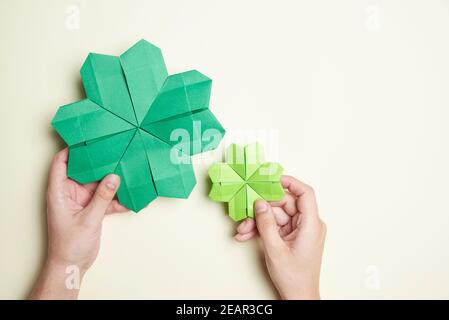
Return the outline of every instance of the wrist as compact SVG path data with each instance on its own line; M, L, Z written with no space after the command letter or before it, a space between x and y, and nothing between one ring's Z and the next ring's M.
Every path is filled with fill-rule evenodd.
M300 291L282 294L281 292L281 298L284 300L318 300L322 299L320 297L319 290L313 290L307 291Z
M44 265L37 282L30 296L31 299L77 299L82 281L85 271L75 265L70 265L52 257L49 257Z
M282 290L278 290L280 295L283 300L320 300L320 294L319 285L317 282L313 282L307 283L303 282L301 285L284 287Z
M43 268L43 273L45 273L56 277L65 279L69 288L69 283L74 281L80 284L87 270L84 268L77 265L60 261L53 259L47 259L47 260ZM80 285L74 285L79 286Z
M69 274L76 270L80 276L82 278L87 271L89 269L85 267L81 264L74 263L73 261L70 261L63 259L57 257L52 255L48 255L47 259L44 266L44 269L47 270L60 273L61 271L64 273Z

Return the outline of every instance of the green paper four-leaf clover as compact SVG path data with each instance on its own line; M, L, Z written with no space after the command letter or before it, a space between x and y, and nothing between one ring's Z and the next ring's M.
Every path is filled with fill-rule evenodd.
M282 199L284 195L284 191L280 182L280 177L284 169L278 163L268 162L263 162L263 154L262 147L257 142L244 147L234 144L230 145L227 149L226 154L226 163L220 163L212 165L209 169L208 172L213 184L209 196L212 200L224 202L228 202L229 215L233 220L238 221L248 217L253 219L254 215L253 204L258 199L263 199L267 201L277 201Z
M190 159L191 155L216 148L225 131L208 108L212 80L195 70L169 76L160 49L145 40L141 40L119 57L108 55L90 53L81 68L81 77L87 99L60 107L52 121L53 126L69 147L68 176L80 183L88 183L100 180L107 174L114 173L121 177L121 184L117 194L120 203L136 212L144 207L158 196L181 198L187 198L196 184L196 180Z

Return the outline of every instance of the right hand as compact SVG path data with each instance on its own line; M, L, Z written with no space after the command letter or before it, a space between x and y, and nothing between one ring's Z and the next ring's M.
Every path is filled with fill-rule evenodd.
M256 218L243 221L237 228L236 241L246 241L259 234L262 241L266 265L270 276L282 299L320 299L319 287L320 271L326 233L326 225L319 217L317 204L313 189L309 186L290 176L281 176L281 185L288 191L282 201L268 203L262 200L256 200L255 205Z

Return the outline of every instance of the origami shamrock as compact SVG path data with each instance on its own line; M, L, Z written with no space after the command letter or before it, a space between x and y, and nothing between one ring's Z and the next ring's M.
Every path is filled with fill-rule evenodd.
M212 200L224 202L228 202L229 215L233 220L238 221L249 217L254 218L253 203L258 199L263 199L269 201L274 201L281 200L284 195L284 191L279 181L282 173L283 169L279 164L271 162L263 162L263 154L262 147L257 143L243 147L233 144L228 147L226 153L226 163L220 163L212 165L209 169L208 172L213 184L209 196Z
M82 184L93 182L102 179L106 174L115 173L121 177L121 184L117 194L120 202L125 206L137 212L158 196L181 198L187 198L196 184L196 180L190 159L191 155L216 148L225 131L208 108L212 80L195 70L169 76L160 49L145 40L141 40L119 57L108 55L90 53L81 68L81 77L87 99L60 107L52 121L53 126L69 147L68 176Z

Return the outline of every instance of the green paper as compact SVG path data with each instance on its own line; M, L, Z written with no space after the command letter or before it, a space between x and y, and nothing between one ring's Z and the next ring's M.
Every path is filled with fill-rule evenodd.
M141 136L143 140L147 156L154 178L154 182L159 196L173 197L178 198L187 198L192 190L196 183L193 167L190 161L187 163L174 163L171 158L171 152L173 149L170 145L164 142L142 130L140 130Z
M218 163L211 166L208 171L209 176L212 182L212 186L209 196L213 201L229 202L228 207L229 215L233 220L238 221L248 218L254 218L254 202L258 199L263 199L267 201L276 201L281 200L284 196L284 191L280 182L280 176L282 175L283 169L279 164L271 162L263 162L263 150L261 144L255 143L244 147L234 144L230 145L226 151L226 163Z
M209 167L208 173L213 183L229 183L234 182L239 183L243 180L242 179L234 170L229 164L225 163L218 163Z
M248 184L251 188L257 192L260 197L267 201L277 201L282 199L284 195L284 191L282 187L279 182L268 182L264 181L266 182L249 182Z
M71 146L94 139L121 132L127 130L135 128L133 125L107 111L92 101L86 99L71 104L60 107L52 121L52 125L67 144Z
M187 115L196 110L207 109L209 104L212 80L196 70L190 71L169 76L166 80L157 97L143 122L143 125L180 115Z
M242 183L231 183L222 182L220 183L214 183L209 194L209 196L212 200L222 202L229 202L239 190L243 187Z
M281 174L282 176L283 169L278 163L268 162L267 162L260 165L249 178L248 180L252 182L265 181L270 181L274 182L279 181Z
M229 212L229 216L235 221L239 221L244 219L248 217L247 210L247 199L246 186L243 186L231 199L229 202L228 206Z
M137 124L131 100L119 58L114 56L90 53L83 65L80 72L85 91L88 98L110 112L135 125Z
M241 179L245 179L246 178L245 159L245 152L243 147L235 144L231 144L227 149L225 155L225 160L235 171L241 178Z
M258 194L252 186L248 185L246 185L246 191L247 195L246 200L246 213L247 217L252 218L254 218L254 205L253 205L256 200L261 199L270 200L266 198L265 198ZM284 195L281 195L281 199L282 197Z
M163 57L160 49L144 40L141 40L119 57L126 77L126 80L131 96L138 124L140 124L145 116L149 112L148 108L153 102L158 95L168 75ZM167 105L167 109L172 109L171 105ZM155 109L153 105L151 109Z
M217 147L226 132L209 109L211 79L195 70L169 76L160 49L142 39L119 57L93 53L89 54L81 69L81 76L87 99L60 107L52 121L52 125L69 147L68 176L82 184L100 180L108 174L115 173L121 176L121 184L117 194L121 204L137 212L158 196L178 198L188 198L196 183L195 176L191 162L190 155L211 150Z
M121 184L124 188L120 187L117 193L118 197L125 203L126 203L128 208L136 212L142 209L150 202L154 200L157 196L156 190L153 182L153 178L145 152L145 148L140 135L137 131L132 140L119 163L115 172L121 179Z
M218 163L209 167L208 173L213 183L212 188L209 195L212 200L217 201L225 202L229 202L232 198L243 186L241 177L235 172L229 164L223 163Z
M77 181L84 184L99 180L109 173L114 172L123 154L128 146L136 131L135 128L134 130L130 130L114 135L93 140L82 144L69 147L68 176ZM105 150L110 150L107 152L102 152Z
M263 162L263 152L262 148L259 143L256 143L249 145L244 148L245 158L245 179L249 179L253 174L261 165Z
M190 155L194 155L206 151L212 150L216 148L225 132L223 128L219 125L218 121L208 109L197 112L185 114L179 117L175 117L152 123L145 124L141 125L144 130L150 132L157 137L173 146L175 146ZM211 142L205 136L210 129L213 129L218 137L219 138L213 138Z

